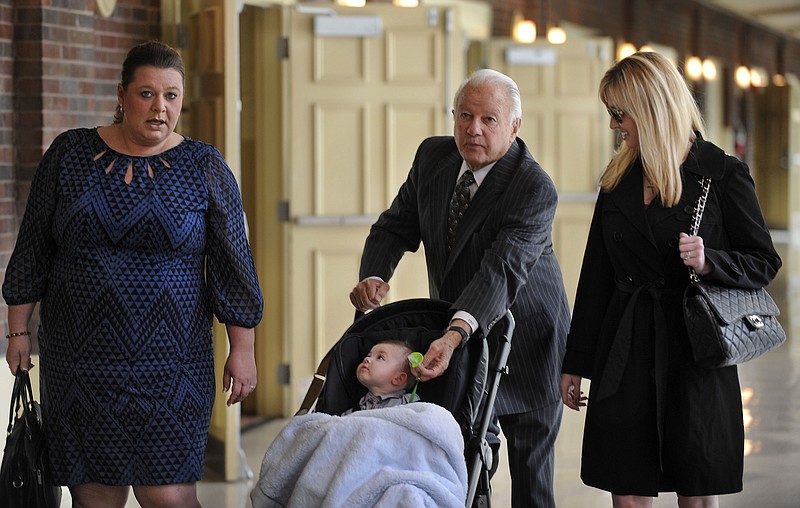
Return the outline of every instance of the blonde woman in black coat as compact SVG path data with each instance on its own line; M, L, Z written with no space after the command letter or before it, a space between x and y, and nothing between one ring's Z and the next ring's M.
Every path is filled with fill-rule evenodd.
M650 507L659 492L676 492L678 507L718 507L718 495L742 491L744 433L737 367L706 369L693 364L682 311L682 298L691 266L700 276L726 284L750 288L767 286L782 265L764 220L747 165L702 138L702 118L685 82L673 64L660 54L642 51L620 61L604 74L599 93L611 116L610 125L621 137L620 147L600 178L600 188L583 262L562 371L561 392L564 405L574 410L587 406L583 445L581 479L588 485L611 492L614 507ZM700 178L711 177L711 190L698 236L687 236L694 205L701 192ZM579 390L582 378L592 379L588 400Z

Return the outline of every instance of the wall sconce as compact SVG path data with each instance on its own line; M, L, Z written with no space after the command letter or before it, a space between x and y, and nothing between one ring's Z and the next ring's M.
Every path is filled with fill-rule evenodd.
M685 68L686 74L689 79L696 81L702 78L708 81L716 80L717 74L716 66L713 60L709 59L701 60L699 57L693 56L686 60Z
M749 89L751 82L751 74L749 69L746 66L742 65L736 69L735 75L735 79L738 86L743 89Z
M618 60L621 60L637 52L653 52L654 50L651 45L645 44L637 49L635 45L631 43L625 42L619 46L617 52Z
M547 40L552 44L561 44L565 43L567 39L567 35L564 29L557 25L549 27L547 34Z
M760 74L757 70L753 69L751 69L750 74L750 84L754 87L759 87L763 86L763 82L762 78Z
M743 89L748 89L751 87L762 87L767 86L768 80L765 69L757 68L750 69L746 66L742 65L736 69L735 78L738 86Z
M704 79L708 81L712 81L716 79L717 75L717 70L716 65L713 60L706 58L702 63L702 72Z
M777 87L783 87L787 85L787 81L784 74L785 66L785 45L786 43L782 38L776 46L776 57L777 67L772 78L773 85Z
M695 81L699 80L703 74L703 63L698 56L693 56L686 60L685 69L687 77L692 80Z
M531 43L535 41L536 37L536 25L533 20L520 19L515 22L513 29L513 37L515 41L522 43Z
M104 17L109 17L113 14L117 1L115 0L95 0L96 8L99 14Z
M756 87L766 87L769 83L769 79L767 71L762 67L753 67L750 71L750 76L751 86Z
M618 60L621 60L633 54L637 51L636 47L631 43L626 42L620 45L618 49Z
M411 8L418 7L419 5L419 0L393 0L392 2L394 6L401 7Z
M341 6L350 7L364 7L366 3L366 0L336 0L336 3Z

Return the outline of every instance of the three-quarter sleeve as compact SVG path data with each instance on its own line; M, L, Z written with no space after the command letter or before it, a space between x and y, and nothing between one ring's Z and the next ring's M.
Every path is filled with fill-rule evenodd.
M50 271L58 247L53 234L52 222L58 202L58 184L60 163L66 146L64 135L57 137L44 155L35 172L28 198L25 211L14 249L6 269L5 279L2 288L3 296L7 305L16 305L37 302L42 299L47 288Z
M220 322L252 329L261 321L263 310L263 299L250 247L247 239L243 209L240 191L234 176L222 156L216 149L210 148L205 160L209 197L209 201L206 220L206 276L213 310Z

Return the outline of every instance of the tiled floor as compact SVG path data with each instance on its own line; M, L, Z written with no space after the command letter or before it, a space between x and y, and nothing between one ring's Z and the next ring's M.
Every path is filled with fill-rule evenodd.
M740 367L740 375L745 404L745 419L747 426L747 455L745 468L744 491L738 495L723 496L720 500L721 508L800 508L800 320L794 319L796 307L800 306L800 272L784 247L781 253L784 259L784 268L770 290L783 311L782 320L790 338L780 349ZM603 508L611 506L609 494L582 485L579 477L581 437L584 413L566 411L557 444L555 488L559 508ZM250 485L245 482L235 483L204 482L198 485L201 502L205 508L250 508L249 495ZM257 477L262 455L287 420L275 420L243 433L243 444L249 464ZM504 456L499 469L492 481L493 489L492 505L497 508L510 507L510 481ZM674 494L662 494L655 502L655 508L676 506ZM127 506L138 507L132 498ZM70 506L67 494L63 506Z

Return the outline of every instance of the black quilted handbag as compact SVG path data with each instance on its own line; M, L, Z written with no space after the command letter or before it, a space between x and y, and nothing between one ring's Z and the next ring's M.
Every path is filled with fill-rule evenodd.
M731 287L700 280L690 267L690 283L684 294L684 316L694 359L697 364L711 368L730 366L754 359L782 344L786 339L785 333L777 318L780 312L770 295L764 288L750 289ZM703 177L703 192L696 205L691 226L691 235L697 234L710 186L710 178Z
M18 369L12 395L8 430L2 463L0 467L0 506L7 508L59 508L61 499L61 487L52 484L48 457L39 404L34 399L29 374Z

